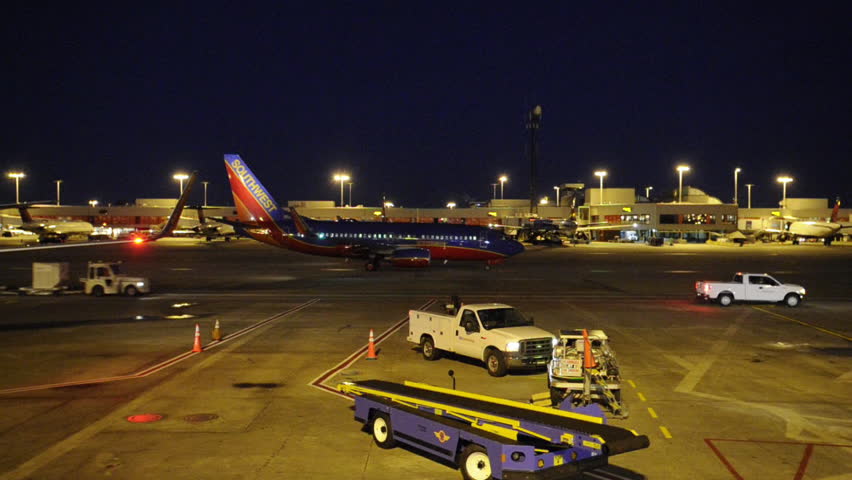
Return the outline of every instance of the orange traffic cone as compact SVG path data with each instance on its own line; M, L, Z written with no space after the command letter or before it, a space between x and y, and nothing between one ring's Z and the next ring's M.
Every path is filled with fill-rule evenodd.
M370 329L368 351L366 359L369 360L376 360L377 356L374 343L374 338L373 329Z
M192 352L202 352L203 349L201 343L200 329L199 324L195 324L195 333L194 344L192 350Z
M597 364L592 352L591 345L586 329L583 329L584 353L584 368L587 369L594 368Z
M212 340L215 341L221 341L222 336L220 328L219 320L217 319L213 330L212 333Z

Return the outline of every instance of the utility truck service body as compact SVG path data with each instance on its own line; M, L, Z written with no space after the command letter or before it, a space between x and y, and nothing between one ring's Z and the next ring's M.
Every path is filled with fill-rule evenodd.
M732 282L699 281L695 283L696 297L717 302L723 306L729 306L735 301L764 302L783 302L790 307L797 307L804 298L806 291L802 286L793 284L784 284L767 274L746 273L737 272L734 276Z
M409 311L409 334L406 340L421 346L424 358L429 361L439 359L441 351L451 352L485 362L489 374L499 377L505 375L508 369L545 367L550 360L556 338L548 332L533 326L533 320L527 319L511 306L496 303L461 305L448 311L458 311L453 315L444 315L433 312L413 310Z

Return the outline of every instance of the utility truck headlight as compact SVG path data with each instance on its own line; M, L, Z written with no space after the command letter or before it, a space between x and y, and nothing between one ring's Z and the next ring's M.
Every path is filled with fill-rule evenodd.
M518 352L520 348L520 343L518 342L508 342L506 346L506 351L509 352Z
M555 338L552 338L552 347L556 347L559 343L559 339Z

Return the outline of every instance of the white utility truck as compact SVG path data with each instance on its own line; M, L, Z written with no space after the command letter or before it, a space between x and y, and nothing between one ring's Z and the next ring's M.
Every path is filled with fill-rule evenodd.
M423 357L429 361L438 359L442 351L449 352L483 361L490 375L497 377L505 375L508 369L535 368L545 367L549 362L556 339L552 334L533 325L533 319L527 319L512 306L497 303L464 305L447 305L448 316L434 312L413 310L409 311L409 332L407 340L421 346Z
M98 297L108 294L123 294L129 296L134 296L150 292L150 282L147 278L128 276L123 274L120 267L121 262L106 262L99 261L88 263L87 276L80 279L84 286L84 293L88 295L93 295Z
M696 281L695 286L696 297L706 300L716 301L723 306L729 306L735 301L762 302L783 302L790 307L797 307L804 298L806 291L801 285L784 284L766 273L738 273L734 275L732 282L702 281Z

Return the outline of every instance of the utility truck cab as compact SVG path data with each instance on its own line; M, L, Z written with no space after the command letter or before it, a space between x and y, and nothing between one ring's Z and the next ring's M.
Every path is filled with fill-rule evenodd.
M409 310L409 334L406 340L421 346L424 358L431 361L439 358L442 351L454 353L483 361L490 375L498 377L505 375L508 369L533 368L543 368L550 361L552 348L556 340L552 334L533 325L533 320L526 318L512 306L497 303L464 305L458 302L448 308L449 315L426 311Z
M98 261L88 263L87 276L81 280L84 284L84 293L88 295L92 295L100 297L106 294L123 294L129 296L134 296L150 292L150 283L148 279L143 277L135 277L124 275L121 270L121 262L106 262Z

